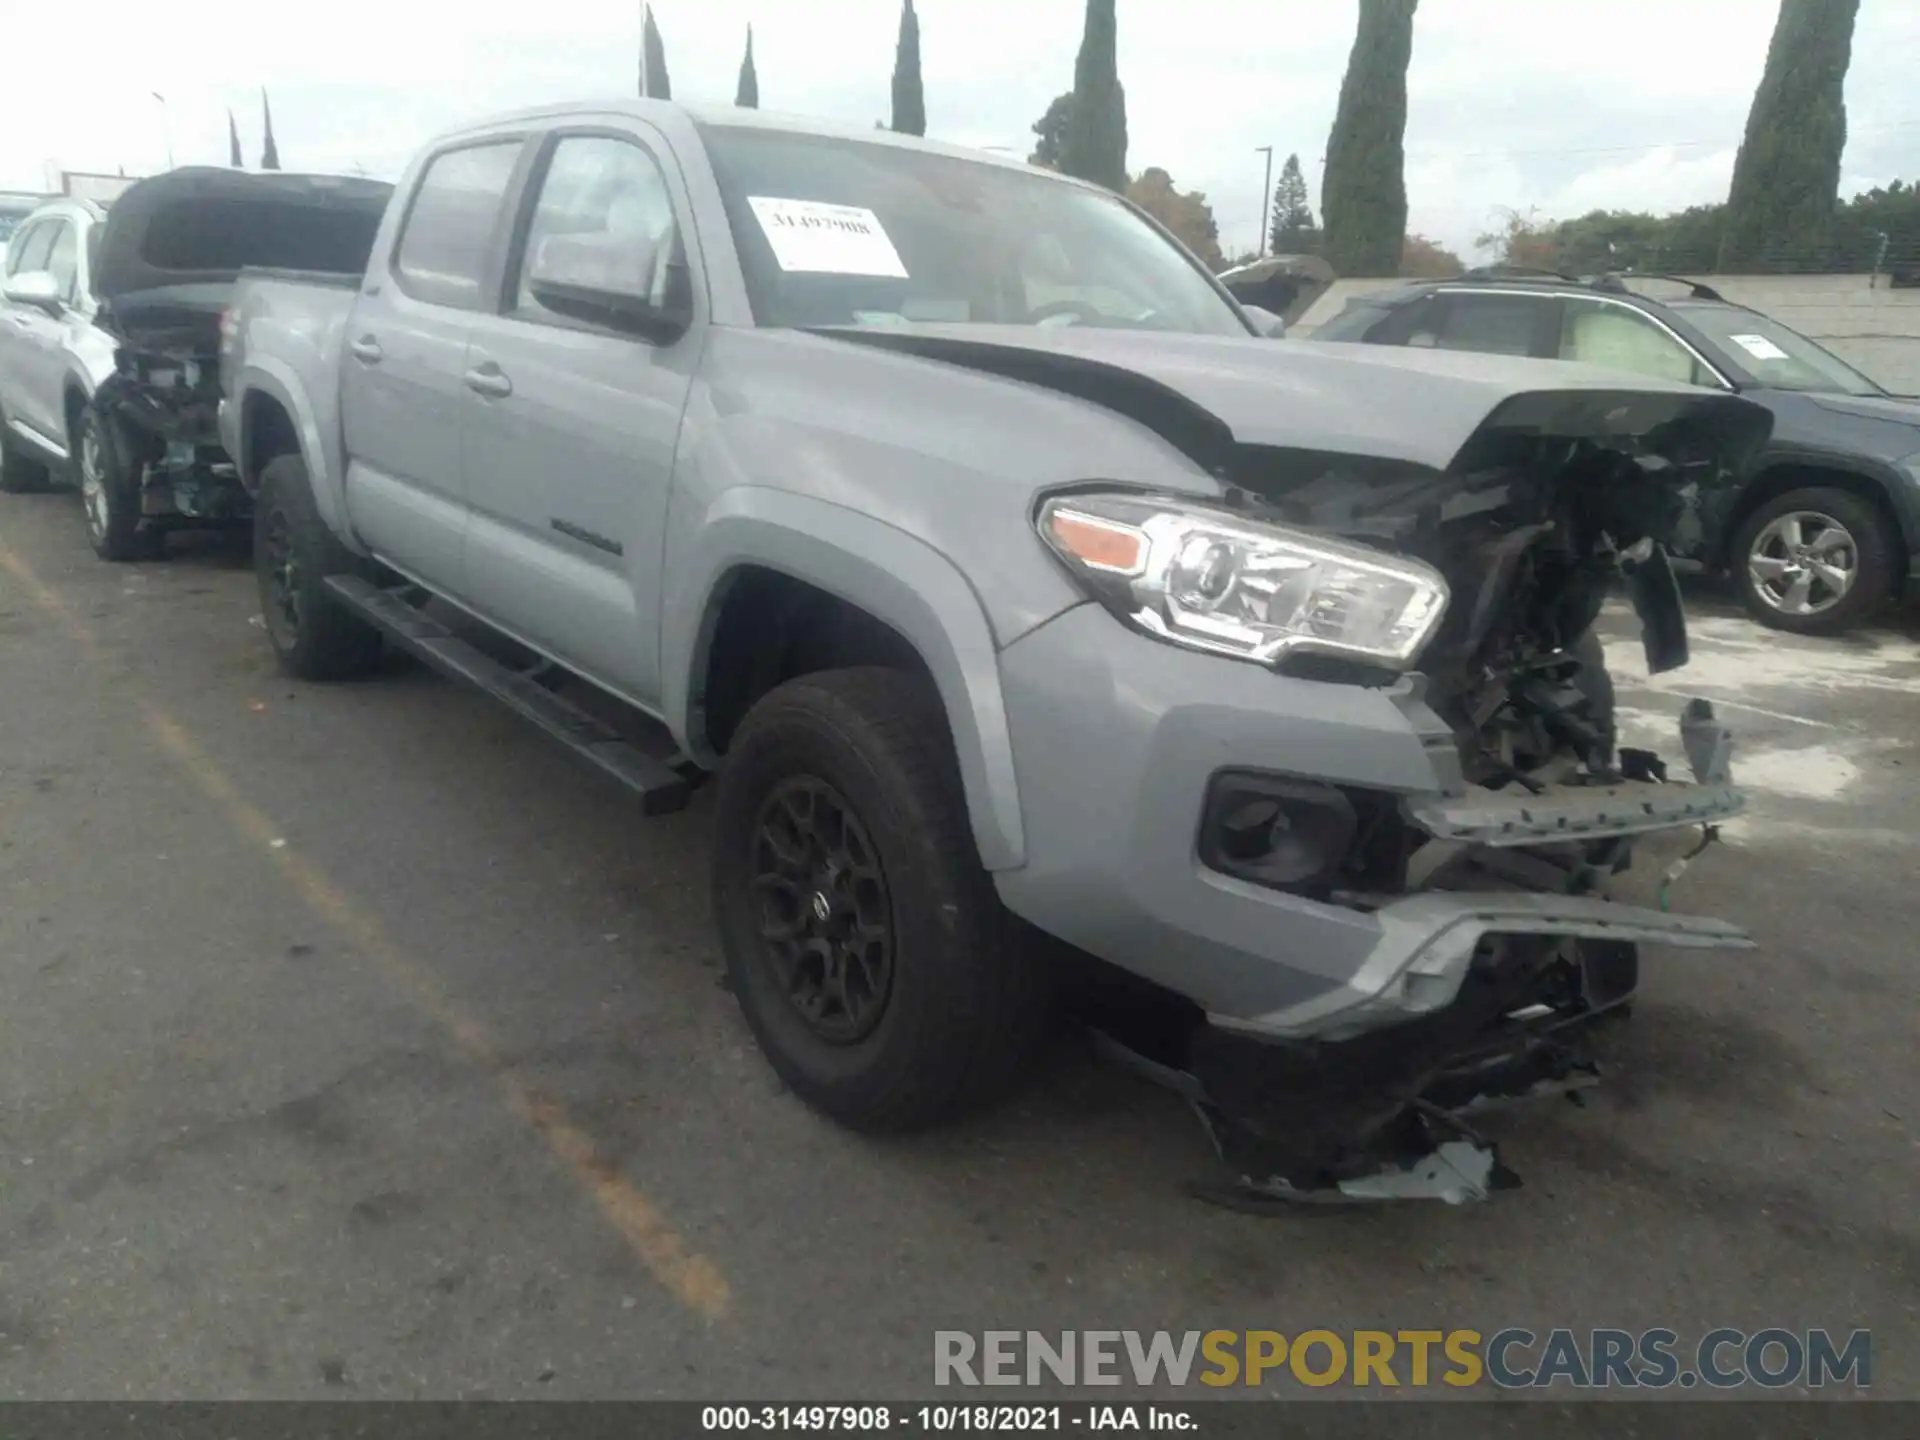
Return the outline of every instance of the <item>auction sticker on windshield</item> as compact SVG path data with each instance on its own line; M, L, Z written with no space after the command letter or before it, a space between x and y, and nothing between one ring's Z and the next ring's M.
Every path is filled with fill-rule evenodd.
M908 278L908 272L875 213L866 208L794 199L754 196L747 199L783 271Z
M1765 336L1746 334L1736 334L1730 337L1758 360L1785 360L1789 358L1786 352Z

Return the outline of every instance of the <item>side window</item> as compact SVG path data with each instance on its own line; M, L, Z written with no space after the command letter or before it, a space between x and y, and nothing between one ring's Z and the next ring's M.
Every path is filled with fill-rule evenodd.
M58 286L61 297L69 304L73 302L78 270L78 247L74 224L68 222L57 223L45 268L52 274Z
M1438 348L1531 357L1536 353L1535 339L1544 315L1544 307L1554 302L1529 296L1491 295L1452 293L1445 298L1437 339Z
M56 222L42 221L24 229L10 246L7 261L9 275L32 273L46 269L48 256L54 237Z
M522 251L514 301L515 312L532 318L549 314L535 295L535 283L544 277L589 290L664 303L668 276L679 239L670 193L657 161L636 143L616 137L575 135L560 138L547 165Z
M1717 382L1684 346L1640 313L1629 307L1576 298L1566 299L1557 358L1598 365L1643 376L1710 386Z
M1366 330L1365 338L1369 343L1404 346L1431 347L1435 344L1435 334L1437 306L1433 296L1427 294L1389 311Z
M397 281L407 294L430 303L466 309L483 308L487 264L494 230L523 144L518 138L447 150L429 162L414 193L392 266Z

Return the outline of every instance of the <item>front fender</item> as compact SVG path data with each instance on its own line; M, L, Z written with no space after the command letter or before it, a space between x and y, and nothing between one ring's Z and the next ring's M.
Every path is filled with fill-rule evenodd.
M340 429L337 414L320 415L307 386L294 368L274 355L260 355L247 360L230 393L237 397L239 412L234 425L240 448L233 460L240 465L249 491L258 488L258 475L246 472L245 458L251 451L255 410L247 401L256 393L273 399L294 422L315 505L324 523L350 550L361 551L347 521L343 491L344 469Z
M976 844L987 870L1015 869L1025 862L1025 845L1013 755L993 638L982 605L967 579L945 556L907 533L849 509L787 491L745 485L723 491L685 540L670 549L662 618L663 716L690 757L709 767L717 762L706 738L700 691L716 623L731 577L747 567L763 567L811 584L886 621L913 645L931 672L948 716Z

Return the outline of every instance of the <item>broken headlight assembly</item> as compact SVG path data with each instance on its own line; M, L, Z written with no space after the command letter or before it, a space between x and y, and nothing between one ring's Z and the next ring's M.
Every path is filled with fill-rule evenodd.
M1183 646L1273 665L1296 652L1342 657L1392 669L1409 667L1434 634L1449 603L1447 585L1438 572L1418 561L1177 499L1113 493L1079 493L1046 499L1036 520L1042 538L1090 592L1119 617L1142 631Z

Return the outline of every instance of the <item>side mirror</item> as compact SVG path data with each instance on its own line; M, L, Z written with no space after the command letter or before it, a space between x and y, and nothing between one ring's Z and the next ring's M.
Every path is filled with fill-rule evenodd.
M661 268L659 248L632 237L600 233L549 237L540 243L528 270L528 289L539 303L556 314L629 332L659 343L670 343L690 328L692 314L687 268L676 254L667 258L663 284L656 286L656 270Z
M11 302L39 309L56 316L65 310L65 300L61 286L52 274L46 271L35 271L16 274L7 280L4 289L5 296Z
M1281 317L1258 306L1250 305L1243 305L1243 309L1262 335L1268 338L1283 338L1287 332L1287 322Z

